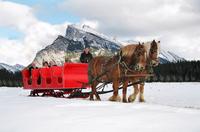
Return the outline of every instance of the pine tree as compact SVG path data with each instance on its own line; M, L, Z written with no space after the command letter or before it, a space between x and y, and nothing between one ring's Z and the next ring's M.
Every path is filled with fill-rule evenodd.
M3 83L1 79L0 82L0 86L3 86Z

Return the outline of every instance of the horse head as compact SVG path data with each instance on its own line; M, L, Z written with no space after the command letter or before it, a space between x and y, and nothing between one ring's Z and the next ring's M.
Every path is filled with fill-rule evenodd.
M160 41L156 42L154 39L151 43L150 47L149 56L149 61L150 65L155 66L157 66L159 64L159 60L158 56L160 51Z
M145 69L147 60L146 50L144 46L144 45L139 43L136 47L134 52L132 56L132 65L133 65L135 70L137 71L141 71Z

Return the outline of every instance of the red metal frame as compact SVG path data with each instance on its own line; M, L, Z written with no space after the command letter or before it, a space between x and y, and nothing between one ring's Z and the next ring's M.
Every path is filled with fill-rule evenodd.
M77 89L89 87L87 84L88 82L88 64L82 63L65 63L64 66L54 66L49 68L45 68L33 69L32 68L31 75L29 75L29 71L28 69L24 69L22 72L23 82L24 89L33 89L31 90L40 89L70 89L79 88ZM28 83L32 82L31 83L31 84Z

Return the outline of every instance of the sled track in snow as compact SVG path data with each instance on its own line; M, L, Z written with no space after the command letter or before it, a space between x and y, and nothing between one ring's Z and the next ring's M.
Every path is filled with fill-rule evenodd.
M166 104L156 103L152 102L152 103L145 102L148 104L154 105L153 104L157 105L170 107L175 108L184 108L189 109L200 110L200 107L192 106L178 106Z

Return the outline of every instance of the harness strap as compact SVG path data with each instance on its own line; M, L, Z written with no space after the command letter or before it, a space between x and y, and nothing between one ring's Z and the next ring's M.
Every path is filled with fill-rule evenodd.
M127 87L138 84L144 83L144 81L142 80L140 80L133 83L129 84L128 85ZM102 90L97 92L99 94L104 94L108 93L113 92L113 90L103 91ZM103 84L98 87L98 89L102 88L107 84L110 82L107 82ZM91 94L91 92L81 92L84 94ZM121 89L124 87L122 86L117 89Z

